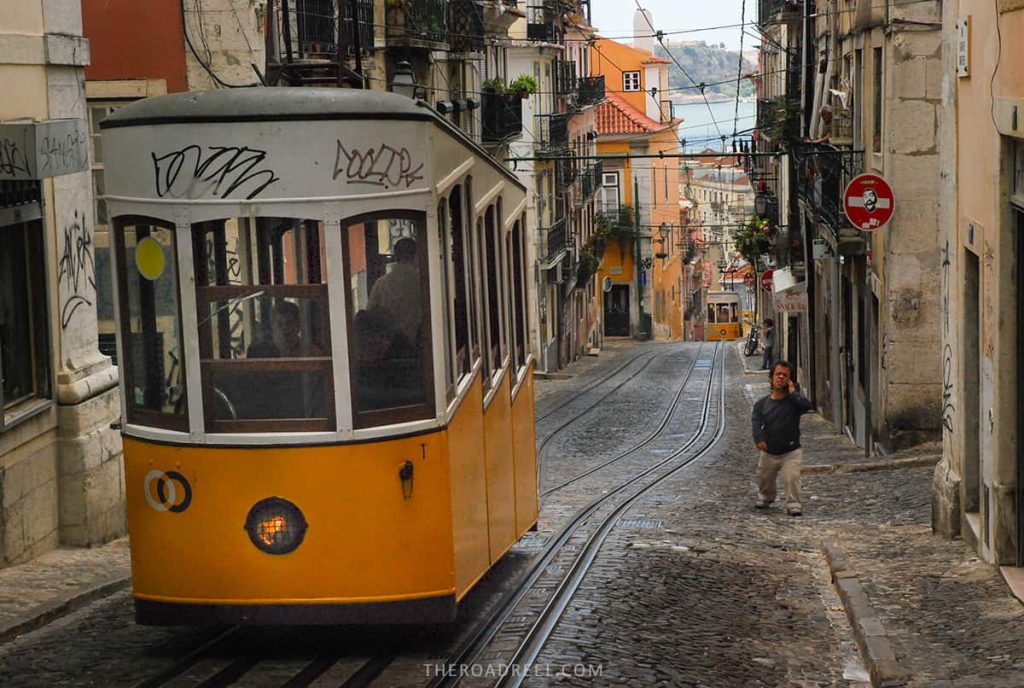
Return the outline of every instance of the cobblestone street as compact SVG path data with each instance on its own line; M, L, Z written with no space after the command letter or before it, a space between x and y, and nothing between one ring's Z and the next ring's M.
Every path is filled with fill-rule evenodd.
M947 541L931 534L929 490L938 447L926 444L895 456L869 459L816 413L804 417L804 516L790 518L778 504L763 512L753 508L756 458L748 427L752 401L768 391L764 374L744 369L755 364L729 344L718 355L725 355L725 429L711 451L655 486L621 516L536 660L525 685L692 686L859 686L876 685L959 687L1024 685L1024 611L994 568L978 561L960 541ZM556 379L538 379L538 441L546 443L542 489L547 488L539 530L527 536L465 601L460 624L438 633L354 633L341 629L262 630L233 640L231 651L259 657L264 673L243 685L279 686L311 650L341 652L342 658L318 685L342 685L362 660L386 644L399 656L371 685L420 686L431 683L430 664L445 656L468 623L489 613L501 590L524 571L541 547L586 502L699 433L696 404L712 372L713 346L614 344L599 355L581 360ZM127 592L114 593L57 619L0 646L0 684L8 686L131 686L213 635L215 629L161 629L134 626ZM112 574L124 564L124 542L113 549L61 551L47 557L47 566L13 567L2 572L4 623L10 628L67 593L69 584L87 591L91 580L109 593L120 588ZM516 649L518 633L556 585L545 580L477 661L501 663ZM660 431L660 442L563 487L552 488ZM464 685L493 685L494 679L479 676ZM544 575L560 576L566 565L555 563Z

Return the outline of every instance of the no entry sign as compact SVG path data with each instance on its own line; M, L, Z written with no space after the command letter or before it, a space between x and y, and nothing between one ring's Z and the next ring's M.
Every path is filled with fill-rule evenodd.
M885 225L891 219L895 205L892 189L882 177L872 174L863 174L854 178L847 186L844 193L844 208L846 216L856 228L866 231L873 231Z

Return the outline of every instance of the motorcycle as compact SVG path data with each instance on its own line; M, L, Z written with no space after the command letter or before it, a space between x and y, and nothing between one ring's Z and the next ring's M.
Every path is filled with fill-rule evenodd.
M759 337L760 327L757 325L752 325L750 329L743 351L745 356L754 356L760 344Z

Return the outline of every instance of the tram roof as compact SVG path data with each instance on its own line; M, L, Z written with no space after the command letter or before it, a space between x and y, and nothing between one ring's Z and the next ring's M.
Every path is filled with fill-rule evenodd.
M432 121L438 119L428 108L420 107L412 99L385 91L330 88L253 87L201 92L188 92L147 98L119 108L101 122L102 129L139 125L208 122L329 120L381 118L387 119Z

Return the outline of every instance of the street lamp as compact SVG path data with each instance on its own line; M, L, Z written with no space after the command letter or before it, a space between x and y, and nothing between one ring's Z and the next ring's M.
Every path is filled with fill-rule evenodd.
M391 91L399 95L405 96L411 99L415 99L418 94L418 86L411 66L408 61L403 60L397 63L390 85Z
M760 192L755 195L754 202L754 206L755 214L759 217L764 217L766 214L768 209L769 201L767 194Z
M659 227L659 231L661 247L660 252L656 254L656 257L663 259L663 260L667 258L668 253L667 252L668 240L671 230L669 223L662 222Z

